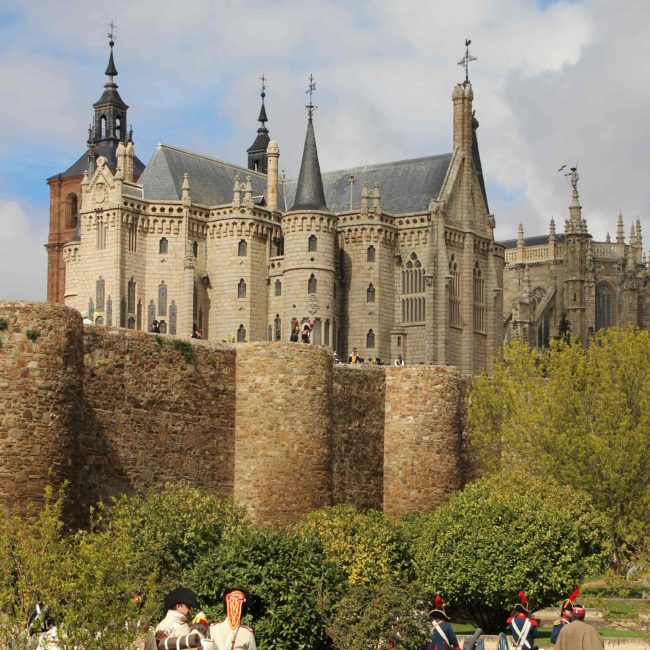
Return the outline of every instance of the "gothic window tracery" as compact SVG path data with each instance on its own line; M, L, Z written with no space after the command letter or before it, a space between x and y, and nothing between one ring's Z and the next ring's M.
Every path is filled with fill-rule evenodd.
M425 320L425 308L426 300L424 294L425 289L424 276L424 270L420 261L416 253L412 252L409 256L402 274L402 294L409 297L403 297L401 301L403 322L420 322Z
M485 282L478 260L473 270L473 323L475 332L485 332Z
M163 279L160 283L158 289L158 314L165 316L167 313L167 286Z
M596 288L596 330L603 329L610 327L614 324L614 295L612 290L607 283L599 283Z
M448 267L449 271L448 278L449 282L448 287L448 293L449 303L448 307L449 313L449 325L456 327L461 327L460 308L461 303L460 284L460 272L458 262L452 253Z
M96 303L98 311L104 311L105 293L105 282L101 275L96 283Z

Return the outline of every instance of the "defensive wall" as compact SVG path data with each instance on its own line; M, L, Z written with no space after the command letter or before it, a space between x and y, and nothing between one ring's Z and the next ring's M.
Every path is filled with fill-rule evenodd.
M124 491L182 478L244 503L258 523L288 524L299 519L312 509L336 503L351 503L363 508L379 508L392 515L435 507L461 486L468 472L463 435L464 380L455 368L434 366L388 367L335 365L327 348L288 343L215 344L112 328L84 327L77 311L53 304L0 301L0 503L4 509L23 513L29 503L41 504L45 485L69 481L76 515L81 517L92 503Z

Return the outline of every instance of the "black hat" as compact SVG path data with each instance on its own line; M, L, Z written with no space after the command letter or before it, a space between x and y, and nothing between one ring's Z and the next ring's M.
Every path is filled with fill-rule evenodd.
M442 599L438 594L435 598L435 608L429 612L429 620L439 619L443 619L447 621L451 621L450 617L449 617L444 609L444 604Z
M222 599L224 607L224 613L226 610L226 599L227 595L235 591L240 591L244 596L244 602L242 606L242 610L241 615L243 617L248 613L249 607L251 603L251 593L246 589L242 587L228 587L223 590Z
M519 595L520 602L515 604L514 610L519 611L529 616L528 602L527 601L526 594L521 590L518 595Z
M198 608L199 606L198 600L196 594L190 589L183 587L177 587L168 593L164 598L163 609L165 613L169 610L174 608L178 604L184 604L191 608Z

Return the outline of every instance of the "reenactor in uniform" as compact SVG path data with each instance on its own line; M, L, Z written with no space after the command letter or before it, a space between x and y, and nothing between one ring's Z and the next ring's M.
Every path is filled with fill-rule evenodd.
M443 602L441 597L438 594L435 599L435 608L429 613L429 617L433 633L432 640L429 646L432 650L459 650L459 643L450 623L451 620L445 611Z
M525 650L532 650L535 648L534 641L537 633L538 623L535 619L531 618L525 593L520 590L519 595L520 602L515 605L512 615L507 620L513 640L514 648Z
M198 608L199 604L195 593L190 589L182 587L177 587L171 591L165 596L163 607L164 618L156 627L153 635L147 638L145 642L145 650L157 648L160 641L170 638L176 638L190 634L190 627L187 621L192 608Z
M246 589L234 587L224 590L224 605L226 618L219 623L210 626L210 637L214 643L217 650L257 650L253 629L242 625L241 621L248 611L251 600L251 595Z
M585 614L585 608L577 603L573 604L573 619L571 623L565 626L557 641L556 648L559 650L604 650L604 643L603 639L594 627L584 622Z
M555 644L561 631L566 625L572 621L574 601L580 593L580 589L578 588L573 591L569 597L562 603L560 619L554 621L550 637L551 644Z

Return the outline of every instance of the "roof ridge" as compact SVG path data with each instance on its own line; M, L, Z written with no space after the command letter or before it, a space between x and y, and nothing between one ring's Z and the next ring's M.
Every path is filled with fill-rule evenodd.
M196 153L176 146L162 143L160 143L158 148L171 150L200 159L225 165L229 167L235 168L247 173L248 174L256 175L262 178L266 179L267 175L230 162L225 161L214 157Z
M394 165L402 163L411 163L440 158L453 155L452 151L447 153L412 158L365 165L360 165L353 167L349 167L323 172L323 174L334 174L348 171L370 169L375 169Z

